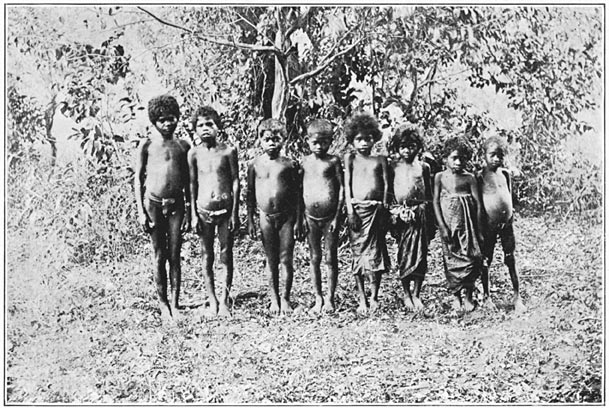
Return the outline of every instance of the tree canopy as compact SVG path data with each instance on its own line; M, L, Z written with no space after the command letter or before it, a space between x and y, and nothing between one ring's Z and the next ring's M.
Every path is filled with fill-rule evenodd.
M223 115L226 136L241 149L254 146L253 129L261 118L273 117L285 119L289 130L288 149L296 155L305 149L302 137L307 121L322 116L340 126L355 110L373 111L387 133L406 120L417 124L424 130L427 148L432 152L449 136L464 132L477 146L489 132L506 135L520 168L519 195L524 204L542 209L560 202L576 210L600 204L600 167L565 149L565 139L592 131L591 125L582 120L582 112L598 109L602 96L602 11L600 7L497 7L415 6L377 7L130 7L114 6L72 7L7 7L7 57L9 112L9 150L17 156L32 140L51 140L52 114L57 110L77 122L75 133L86 153L99 163L115 163L119 158L125 142L147 134L137 119L152 92L172 92L182 104L184 129L188 129L186 117L200 104L210 104ZM462 79L472 88L489 89L508 98L506 109L518 112L522 121L510 129L501 128L492 113L473 110L471 102L463 99ZM49 111L45 119L35 113Z

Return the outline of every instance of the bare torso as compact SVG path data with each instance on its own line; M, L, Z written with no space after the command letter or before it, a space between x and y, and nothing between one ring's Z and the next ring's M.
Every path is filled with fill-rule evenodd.
M507 169L499 168L495 172L485 169L481 174L481 181L480 186L483 205L488 218L489 225L494 226L499 224L508 222L511 218L513 214L512 198L508 183Z
M194 152L196 160L197 176L197 207L209 210L231 209L233 204L232 190L233 186L233 176L230 161L233 149L222 144L211 148L201 145L196 148Z
M423 201L426 199L425 190L425 184L422 164L417 159L412 163L408 163L400 159L394 166L394 186L393 186L395 198L397 203L402 203L406 201Z
M350 179L351 186L352 198L359 200L372 200L383 201L384 197L384 188L383 165L379 156L362 156L357 154L352 158L351 181Z
M271 214L295 211L298 197L297 188L298 171L293 161L285 157L279 157L274 160L265 155L258 157L254 163L255 177L255 195L257 204L260 209L266 213Z
M174 139L168 140L152 140L148 146L147 151L145 190L150 193L162 198L173 198L182 197L187 178L188 170L187 155L188 147L186 142Z
M339 175L337 173L337 161L340 165L340 159L335 156L328 156L324 159L318 159L313 155L309 155L303 161L303 195L306 212L312 216L322 218L332 216L336 213L339 201L340 183Z

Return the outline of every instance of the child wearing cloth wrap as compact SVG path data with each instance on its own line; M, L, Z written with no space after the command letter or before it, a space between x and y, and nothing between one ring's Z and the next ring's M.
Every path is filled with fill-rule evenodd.
M473 297L474 282L479 275L482 262L481 244L482 240L480 228L482 224L482 205L477 182L473 174L464 170L472 155L472 149L464 139L457 137L448 140L443 149L443 155L447 169L437 174L434 181L434 209L443 244L444 266L449 288L454 296L453 306L456 311L470 312L476 307ZM462 292L466 293L462 300Z
M180 252L181 248L181 233L190 229L190 213L186 207L190 206L190 192L187 156L190 147L187 142L173 138L180 114L177 101L171 96L164 95L151 99L148 106L149 118L155 129L150 139L143 142L139 147L135 171L135 192L138 220L144 231L150 234L154 252L155 269L154 278L160 303L161 316L164 323L171 322L179 316L179 296L181 280ZM168 261L172 296L172 303L170 307L167 295L167 276L166 265Z
M381 132L374 117L364 113L353 116L344 129L347 140L355 149L355 153L347 153L344 158L345 166L345 191L347 212L350 229L350 241L353 253L353 272L357 285L359 301L358 313L368 313L369 307L364 288L364 275L371 281L370 310L374 312L379 308L378 296L382 274L390 268L389 258L385 241L389 192L389 181L387 160L385 156L372 156L371 151L374 144L380 140Z
M398 244L397 263L397 268L404 291L404 306L407 311L421 311L424 307L420 297L421 286L427 271L427 261L428 245L433 235L433 218L431 201L432 197L430 171L429 165L417 157L424 146L418 128L413 125L407 124L399 127L395 132L388 147L389 153L399 153L399 159L392 163L393 186L392 190L395 201L390 210L392 223L391 231ZM414 282L414 286L411 292L410 281Z

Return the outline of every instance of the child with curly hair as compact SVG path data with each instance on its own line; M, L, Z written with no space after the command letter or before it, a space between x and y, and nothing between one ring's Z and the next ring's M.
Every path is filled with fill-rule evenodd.
M390 266L385 237L387 230L387 211L389 196L389 183L387 159L384 155L371 156L372 146L381 139L381 132L375 118L371 114L361 113L354 116L346 123L345 134L348 142L354 147L355 151L344 155L345 171L345 185L346 205L350 230L350 240L353 253L353 271L356 281L359 299L358 313L365 314L370 310L375 311L379 308L378 296L382 274L388 270ZM371 296L369 305L364 288L364 275L371 281Z
M442 240L445 273L447 278L449 289L454 296L453 305L455 311L461 311L469 312L474 310L476 304L473 298L473 291L475 282L480 273L482 261L481 243L482 237L480 228L482 224L482 203L477 182L474 175L466 171L466 165L472 156L472 149L467 141L460 137L455 137L448 140L442 149L442 153L447 169L437 174L434 181L434 196L433 200L435 213ZM462 291L465 295L462 300Z
M161 316L164 323L171 322L179 316L179 296L181 280L181 270L180 257L182 234L190 229L190 195L189 174L187 157L190 146L186 141L173 138L180 114L178 102L171 96L163 95L149 100L148 109L149 118L154 126L155 132L150 138L141 144L137 153L135 185L135 192L138 220L144 231L150 234L153 246L155 267L154 278L160 303ZM167 279L166 264L168 260L172 297L171 308L167 296Z

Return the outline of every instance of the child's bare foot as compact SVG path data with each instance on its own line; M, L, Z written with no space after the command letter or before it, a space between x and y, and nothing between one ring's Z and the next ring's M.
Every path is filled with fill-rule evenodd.
M463 310L466 312L471 312L475 309L476 305L476 302L470 297L472 296L465 296L464 300L463 301Z
M519 295L516 295L514 298L514 309L516 313L523 313L527 311L527 308L523 303Z
M415 297L412 298L412 301L414 306L414 310L417 312L424 310L424 306L420 298L415 296Z
M369 311L368 305L365 303L360 303L360 304L356 311L358 312L356 313L363 315L367 315Z
M171 315L173 320L176 321L180 320L181 318L181 314L179 310L179 306L175 305L171 308Z
M173 320L171 314L171 312L168 306L163 304L160 307L162 324L165 326L165 325L169 325L173 324Z
M489 296L488 296L483 299L482 307L491 310L496 310L496 306Z
M204 317L208 318L212 318L217 316L218 312L218 303L213 301L210 301L209 307L206 308L204 312Z
M412 299L410 295L406 294L402 299L404 303L404 308L405 308L407 312L409 312L413 311L415 307Z
M376 313L380 308L378 300L371 300L370 303L370 313Z
M332 298L327 297L325 301L323 306L322 311L328 313L333 313L335 310L334 299Z
M453 298L452 306L453 308L453 314L456 314L462 311L463 310L463 306L461 297L459 294L455 294Z
M269 308L269 311L271 315L277 315L279 314L281 309L278 302L272 302Z
M317 314L321 313L323 305L324 305L323 298L319 297L317 297L314 305L311 309L311 312L315 314Z
M220 303L220 304L218 312L218 316L225 317L231 317L232 315L230 311L230 307L229 306L228 301L227 301Z
M284 314L291 314L293 311L293 309L290 304L289 300L282 298L281 301L281 313Z

